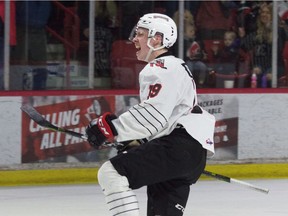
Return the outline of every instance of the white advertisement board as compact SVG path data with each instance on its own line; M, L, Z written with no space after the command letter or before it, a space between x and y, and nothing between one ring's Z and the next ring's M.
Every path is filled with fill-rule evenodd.
M216 117L215 140L216 153L212 160L220 160L279 159L288 158L288 144L287 146L288 135L287 131L288 125L288 94L281 93L241 94L230 94L199 94L198 103L206 110L211 113ZM33 142L27 142L29 135L25 127L27 127L27 119L24 118L20 108L22 101L34 101L34 106L42 106L43 112L48 112L45 107L56 103L56 107L61 111L66 107L65 103L67 103L67 107L80 107L84 105L83 101L78 105L77 100L87 100L92 95L84 96L65 96L60 96L4 96L0 97L0 166L15 164L21 164L23 161L23 146L29 146ZM133 95L118 95L115 97L110 94L111 98L109 103L111 108L117 115L126 110L128 106L137 102L137 96ZM53 155L54 159L58 155ZM97 98L97 95L92 96Z

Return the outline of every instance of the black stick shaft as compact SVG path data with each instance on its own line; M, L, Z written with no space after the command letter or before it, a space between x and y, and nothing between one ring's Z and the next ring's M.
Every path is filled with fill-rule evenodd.
M205 175L216 179L230 183L235 183L249 188L257 191L260 192L268 194L269 193L269 189L263 188L249 183L244 181L239 180L222 175L210 172L211 171L204 170L203 173Z
M21 105L21 110L27 114L31 119L41 126L47 128L51 130L57 131L69 134L73 136L87 140L87 137L84 135L80 133L76 132L63 128L54 125L48 121L33 107L27 104L22 106Z

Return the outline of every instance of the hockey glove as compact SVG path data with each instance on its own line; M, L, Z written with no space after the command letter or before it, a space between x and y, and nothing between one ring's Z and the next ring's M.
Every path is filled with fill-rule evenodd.
M89 142L91 146L97 149L101 148L105 141L113 142L114 141L114 137L118 135L117 131L112 122L112 120L117 118L115 115L108 112L107 112L100 116L100 117L93 120L92 120L86 129L86 134L88 138L88 142Z

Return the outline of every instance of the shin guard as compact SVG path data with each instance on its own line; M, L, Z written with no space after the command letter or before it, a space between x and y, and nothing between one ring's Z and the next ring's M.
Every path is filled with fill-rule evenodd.
M101 167L98 172L98 180L101 187L106 197L106 201L109 207L112 216L117 216L115 215L124 216L139 216L139 207L137 199L135 193L129 188L129 184L128 180L125 176L121 176L113 166L110 161L106 161Z

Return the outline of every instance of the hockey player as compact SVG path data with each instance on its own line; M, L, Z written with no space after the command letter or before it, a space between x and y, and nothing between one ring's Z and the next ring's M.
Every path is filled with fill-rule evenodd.
M133 41L137 50L136 55L138 60L148 62L139 75L141 102L122 114L118 118L110 113L106 113L91 122L86 130L89 142L93 146L98 148L106 141L114 141L127 143L131 140L146 139L145 143L120 153L103 164L100 168L98 174L98 180L106 199L111 215L132 216L139 216L138 202L133 190L147 185L147 194L148 198L147 211L148 216L182 216L189 196L190 185L196 183L205 167L207 152L214 154L213 136L214 132L215 118L197 105L196 87L191 72L182 60L173 56L168 50L177 40L177 29L173 20L164 14L150 13L140 18Z

